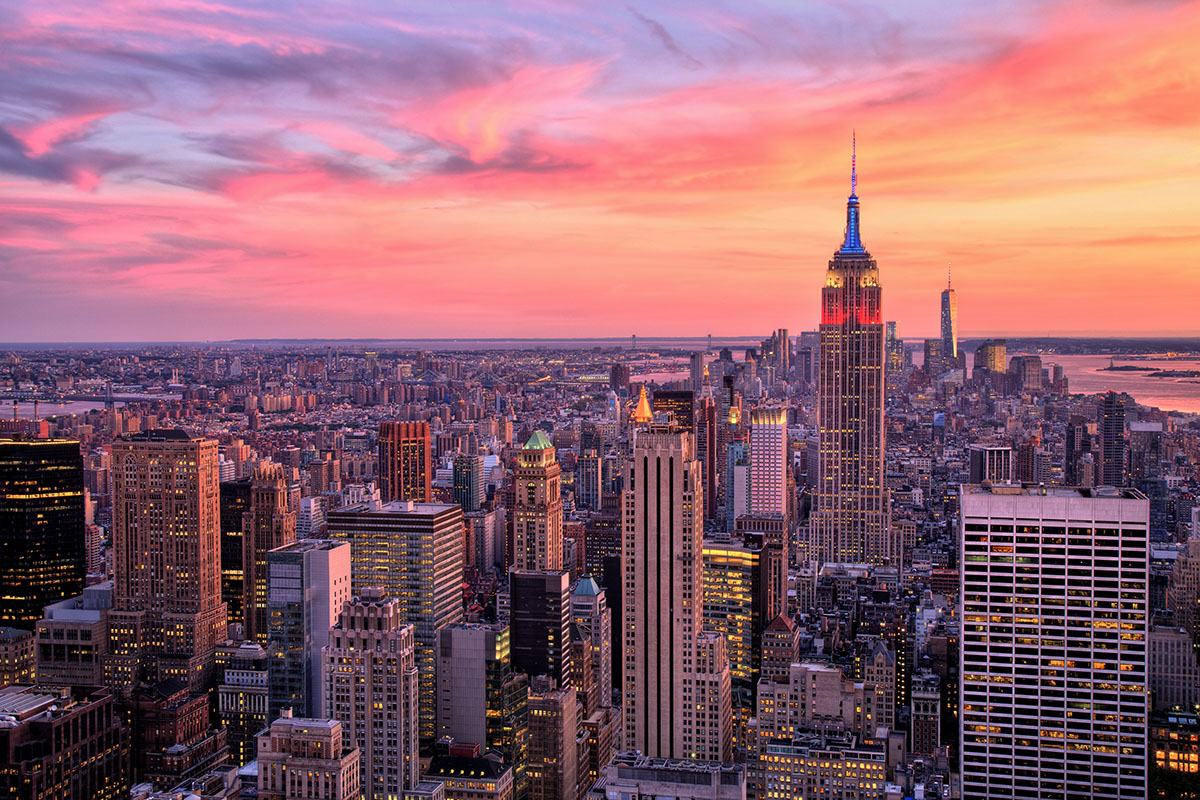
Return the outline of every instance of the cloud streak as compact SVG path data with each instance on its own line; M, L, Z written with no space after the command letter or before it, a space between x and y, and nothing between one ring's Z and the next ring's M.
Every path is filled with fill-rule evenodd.
M1200 6L1103 1L1084 8L1065 1L966 4L933 14L918 0L886 6L647 2L623 7L366 2L352 16L321 2L183 0L43 3L19 0L0 9L0 285L11 300L0 322L0 339L219 338L262 335L351 336L607 335L648 325L662 331L756 333L766 322L801 330L814 325L821 271L841 232L848 131L859 130L865 241L881 262L888 316L911 336L934 331L944 262L954 260L964 331L994 333L1045 325L1048 332L1096 330L1096 306L1062 302L1061 287L1072 281L1102 286L1129 332L1171 324L1194 334L1196 220L1195 134L1200 116ZM1131 273L1173 290L1152 307L1126 307L1121 288ZM41 313L37 298L53 296L58 316ZM984 302L987 297L1012 297L1016 286L1021 304Z

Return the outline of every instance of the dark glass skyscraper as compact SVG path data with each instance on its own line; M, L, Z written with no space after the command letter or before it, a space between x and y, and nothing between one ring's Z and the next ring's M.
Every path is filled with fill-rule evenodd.
M843 243L829 263L822 295L818 397L819 440L816 509L812 517L810 557L825 561L880 563L892 555L884 480L884 329L877 264L861 242L859 200L856 194L856 174L852 166L852 191L847 204L847 219Z
M0 586L4 587L0 601L0 625L32 630L42 616L44 607L82 593L85 573L84 483L82 459L78 442L62 440L0 440L0 543L4 556L0 561Z

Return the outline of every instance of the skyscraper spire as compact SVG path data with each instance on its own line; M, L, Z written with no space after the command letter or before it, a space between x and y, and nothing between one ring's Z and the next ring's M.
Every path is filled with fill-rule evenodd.
M952 262L947 261L947 287L948 289L952 288L951 273Z
M856 131L852 131L852 158L851 181L851 197L856 196Z
M857 256L868 255L866 250L861 241L859 226L859 201L856 194L856 132L852 137L851 191L847 205L847 219L843 246L838 250L838 254Z

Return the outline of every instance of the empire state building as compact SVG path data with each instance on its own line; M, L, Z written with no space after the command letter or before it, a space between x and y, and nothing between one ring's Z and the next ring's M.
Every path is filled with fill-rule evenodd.
M856 191L856 171L852 160L852 190L848 200L844 241L829 262L822 297L819 354L818 417L819 437L817 491L811 525L811 556L824 562L881 563L893 556L888 497L884 487L884 329L877 264L862 243L860 233L860 206Z

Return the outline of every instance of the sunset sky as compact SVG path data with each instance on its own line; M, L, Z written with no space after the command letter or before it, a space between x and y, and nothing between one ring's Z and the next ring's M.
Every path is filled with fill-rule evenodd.
M880 263L885 315L908 337L933 334L948 261L952 263L963 334L1200 334L1200 4L1157 2L674 2L274 2L6 0L0 11L0 341L216 340L239 337L423 337L740 335L815 328L822 275L843 231L851 133L856 129L864 243Z

